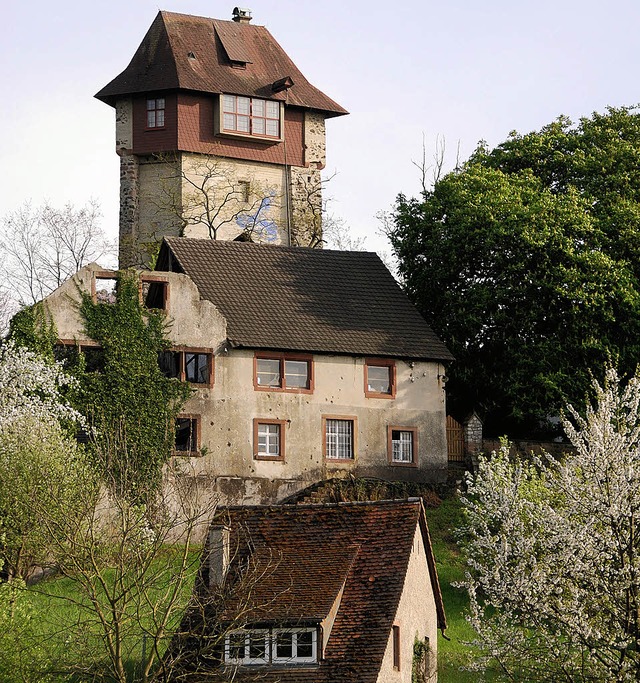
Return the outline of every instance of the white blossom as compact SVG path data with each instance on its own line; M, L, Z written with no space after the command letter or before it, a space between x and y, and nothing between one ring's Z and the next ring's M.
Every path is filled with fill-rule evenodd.
M64 387L73 386L76 380L64 372L61 364L48 362L37 354L23 347L16 346L12 341L6 341L0 344L0 432L7 426L27 418L36 420L42 423L52 424L61 420L69 420L82 424L82 416L69 405L62 394Z
M574 451L559 459L547 454L528 463L510 456L508 445L490 457L481 459L478 474L469 478L464 503L467 524L461 529L461 543L469 567L463 583L470 595L470 620L478 635L477 644L485 656L480 665L497 658L506 676L521 680L552 681L637 681L640 677L640 381L634 377L623 387L615 371L609 369L603 387L594 382L596 399L583 416L570 406L564 427Z

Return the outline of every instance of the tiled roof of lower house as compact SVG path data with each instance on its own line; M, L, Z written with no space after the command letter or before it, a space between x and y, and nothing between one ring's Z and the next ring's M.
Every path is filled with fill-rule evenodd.
M419 498L404 501L391 501L318 505L229 508L213 523L227 525L231 531L232 562L230 572L231 583L237 580L238 568L251 566L251 558L262 557L254 567L259 577L266 577L264 587L257 582L251 590L251 599L260 604L272 604L273 613L243 614L243 622L251 624L253 616L260 622L281 625L318 622L325 617L342 589L340 603L323 658L318 665L267 667L239 667L233 676L236 681L260 680L269 683L280 681L294 683L376 682L394 619L397 612L417 528L421 530L432 583L424 586L425 595L433 590L439 627L446 628L442 601L423 507ZM226 680L224 669L219 667L199 677L184 679L191 681L209 681ZM200 586L209 586L207 565L203 563ZM232 617L230 604L226 617ZM270 564L261 564L268 557Z
M194 281L202 297L214 303L226 318L229 341L239 347L449 361L453 357L404 293L375 253L326 250L183 238L164 238L158 268L183 272Z

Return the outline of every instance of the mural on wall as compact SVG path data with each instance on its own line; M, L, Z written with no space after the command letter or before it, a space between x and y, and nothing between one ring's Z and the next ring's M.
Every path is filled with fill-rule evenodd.
M268 196L263 198L254 213L245 213L239 214L236 218L236 224L245 232L251 235L252 239L256 241L269 242L276 242L278 239L278 227L275 221L267 215L273 204L276 194L276 189L271 189Z

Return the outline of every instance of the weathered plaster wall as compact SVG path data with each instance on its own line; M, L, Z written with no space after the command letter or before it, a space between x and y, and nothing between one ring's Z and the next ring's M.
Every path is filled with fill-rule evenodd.
M184 412L201 415L201 439L207 455L189 459L189 469L213 482L217 477L246 478L259 480L248 485L257 489L248 493L244 483L237 482L237 502L268 502L283 496L278 487L297 490L316 480L347 475L382 477L386 479L427 481L442 478L447 466L443 389L439 383L438 363L418 362L413 365L397 360L397 393L395 399L366 398L364 392L364 359L344 356L314 355L315 390L312 394L260 391L254 389L254 352L244 350L231 350L215 357L215 386L211 389L198 389L188 402ZM323 416L356 417L357 445L354 461L346 462L331 461L323 457ZM253 418L285 420L285 461L267 461L254 459ZM417 467L389 465L387 451L388 425L418 428Z
M415 639L423 641L427 636L430 649L428 659L430 676L425 679L430 683L437 683L437 614L422 537L419 527L417 526L412 550L409 561L403 590L394 622L400 629L400 668L396 671L393 666L393 637L390 631L386 650L378 677L378 683L411 683L412 679L413 651Z

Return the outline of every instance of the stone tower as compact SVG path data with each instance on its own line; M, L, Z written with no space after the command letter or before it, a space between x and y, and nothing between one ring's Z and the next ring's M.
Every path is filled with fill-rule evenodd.
M308 82L264 26L252 25L250 11L235 7L232 22L160 11L127 68L95 96L116 109L116 148L121 160L120 215L120 267L149 266L164 235L232 240L237 239L316 247L321 241L321 170L325 164L325 119L348 112Z

